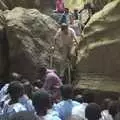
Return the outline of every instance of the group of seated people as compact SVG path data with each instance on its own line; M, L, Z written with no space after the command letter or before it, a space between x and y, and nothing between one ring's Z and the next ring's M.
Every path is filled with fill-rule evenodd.
M0 91L0 120L120 120L120 99L116 100L106 99L104 100L101 106L95 103L94 100L94 94L91 92L87 90L81 94L76 95L78 96L74 96L74 90L72 86L72 85L67 84L63 85L61 85L59 89L60 91L59 96L60 94L59 100L55 101L54 95L47 90L42 87L41 83L38 81L31 82L25 79L21 78L17 79L13 79L11 82L4 85L3 86Z

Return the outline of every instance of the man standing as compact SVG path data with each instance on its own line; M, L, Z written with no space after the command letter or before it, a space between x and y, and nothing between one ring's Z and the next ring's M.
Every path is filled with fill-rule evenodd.
M54 45L55 47L55 44L59 45L58 51L61 53L62 57L61 63L60 65L60 69L59 73L60 71L60 76L63 77L64 77L64 73L66 68L68 68L68 65L71 58L71 51L74 44L78 44L76 34L74 30L72 28L68 27L69 26L65 23L63 23L62 22L61 27L57 32L54 38L55 42Z

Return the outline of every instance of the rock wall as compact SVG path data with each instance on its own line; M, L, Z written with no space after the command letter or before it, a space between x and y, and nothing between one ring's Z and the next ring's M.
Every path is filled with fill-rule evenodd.
M19 7L16 8L10 11L1 12L1 16L2 16L6 19L2 22L5 22L6 26L6 31L7 35L6 36L8 40L9 44L10 60L10 72L17 72L23 75L31 80L32 79L37 79L39 76L39 71L38 73L40 66L46 65L45 66L49 67L50 63L50 48L53 41L53 38L55 34L58 27L57 23L51 18L50 17L40 13L38 10L34 9L27 9ZM54 59L54 66L57 70L62 55L58 52L56 52L53 57ZM0 26L0 30L3 29L4 25L1 24ZM0 49L4 50L1 44ZM4 41L4 38L1 39ZM0 20L1 23L2 21L3 20ZM1 74L2 74L1 70L0 73ZM1 66L2 64L2 63L0 64ZM0 61L1 63L1 58ZM2 66L1 69L3 68Z
M86 73L92 73L108 75L112 75L116 76L117 74L119 77L120 73L120 52L119 54L120 48L120 17L119 13L120 9L120 2L119 0L115 0L115 1L110 3L102 10L94 15L86 26L83 33L83 40L80 42L78 60L77 68L79 72L77 73L80 74L81 72Z

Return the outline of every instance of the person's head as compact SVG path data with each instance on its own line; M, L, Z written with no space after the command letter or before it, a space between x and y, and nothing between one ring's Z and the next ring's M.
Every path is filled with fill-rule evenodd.
M31 83L27 80L23 80L25 81L22 81L24 87L25 93L30 99L32 96L32 87Z
M83 103L84 102L83 97L82 95L78 95L75 97L75 101L80 102L78 103Z
M119 112L119 102L117 101L112 101L109 106L109 112L112 116L114 119L115 115Z
M101 117L101 111L100 106L95 103L91 103L86 107L85 112L85 117L89 120L99 120Z
M24 77L20 74L13 72L11 75L12 82L13 81L21 81L23 78Z
M74 9L74 19L77 20L78 20L78 9Z
M64 34L68 34L68 25L66 23L62 23L61 25L61 29Z
M109 105L111 101L111 99L107 98L103 100L102 106L102 110L105 110L109 108Z
M43 85L43 81L42 81L39 79L36 80L32 83L34 87L36 87L41 88Z
M46 75L46 71L47 71L46 67L40 67L39 72L40 77L39 75L40 79Z
M50 104L50 100L48 92L44 91L38 91L33 94L33 99L32 99L34 107L37 113L37 115L40 115L38 116L42 115L46 115L47 113L48 108L49 110Z
M83 92L83 99L85 103L90 103L94 102L94 95L92 91L86 90Z
M61 90L61 95L64 101L65 100L72 99L73 95L73 89L71 85L64 85L60 88Z
M23 97L24 92L24 88L23 84L17 81L12 81L14 82L11 82L8 88L8 91L6 92L8 92L10 96L12 101L14 102L18 102L18 100L22 95Z
M66 8L65 7L64 12L68 14L69 12L69 8Z

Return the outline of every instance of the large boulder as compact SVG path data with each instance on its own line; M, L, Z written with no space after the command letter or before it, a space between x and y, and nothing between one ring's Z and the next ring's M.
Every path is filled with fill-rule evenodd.
M11 63L10 70L11 72L15 72L14 71L24 75L26 77L30 79L33 79L38 78L39 74L39 67L45 65L49 67L49 64L50 46L52 43L53 37L58 27L56 22L48 16L45 15L40 13L38 10L34 9L26 9L18 7L19 8L16 8L11 11L6 11L4 14L6 19L7 29L7 35L9 43L10 51L10 59ZM54 55L55 60L54 65L56 69L58 64L59 62L59 59L61 55L59 53L58 57L56 54L56 56Z
M94 15L93 16L90 20L88 24L86 26L83 33L83 40L80 42L78 56L78 63L76 66L78 71L77 75L81 74L82 73L87 73L86 76L89 77L89 74L99 75L112 76L120 76L120 52L119 54L120 48L120 17L119 13L120 9L120 2L119 0L115 0L104 7L104 9ZM89 82L88 81L83 80L84 85ZM97 79L96 79L96 83L99 83L98 85L100 86L100 81L97 81ZM96 85L91 82L91 84L89 84L89 86ZM115 82L119 84L120 82ZM105 87L104 87L104 89L108 89ZM102 80L101 83L103 83ZM87 84L86 87L88 87ZM113 88L113 87L114 86L110 87ZM81 78L76 78L79 79ZM105 85L106 87L106 84L104 84ZM113 85L115 84L110 84ZM115 90L115 85L114 88Z

